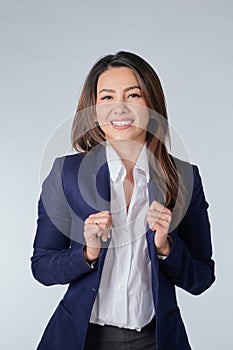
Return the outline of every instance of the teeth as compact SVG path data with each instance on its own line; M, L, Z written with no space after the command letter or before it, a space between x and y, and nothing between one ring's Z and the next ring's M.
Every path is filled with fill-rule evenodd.
M118 126L123 126L133 124L133 120L126 120L124 121L112 121L112 124Z

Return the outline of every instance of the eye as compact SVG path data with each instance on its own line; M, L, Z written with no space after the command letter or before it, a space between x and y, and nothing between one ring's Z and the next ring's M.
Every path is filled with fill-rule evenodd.
M102 97L101 96L101 100L110 100L112 97L113 96L107 95Z
M140 98L141 96L137 93L133 93L129 95L128 98Z

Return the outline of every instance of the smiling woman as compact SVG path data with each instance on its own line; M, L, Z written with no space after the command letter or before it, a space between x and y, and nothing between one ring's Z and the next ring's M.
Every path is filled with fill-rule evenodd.
M184 190L180 181L180 196L178 196L178 174L174 162L169 155L166 146L167 139L169 139L169 132L165 99L162 87L158 76L151 66L144 60L140 57L130 52L120 52L115 55L108 55L99 60L93 67L89 73L83 88L73 123L72 132L72 140L73 146L77 151L87 152L96 146L106 141L106 136L104 132L112 131L112 136L119 140L123 140L123 134L118 133L105 122L114 103L115 113L117 108L130 108L135 116L135 128L129 128L129 134L133 129L141 138L140 143L143 142L143 138L146 131L146 140L149 160L153 178L157 181L157 185L165 197L165 204L168 208L172 209L182 198ZM119 142L118 145L122 151L128 146L131 152L136 147L135 157L137 157L139 151L137 142L133 144L132 142L122 147ZM132 87L136 88L133 94L124 90ZM117 122L123 118L113 117ZM177 205L182 216L181 205ZM127 109L124 114L130 113ZM150 112L150 119L147 118ZM97 120L102 126L98 125ZM116 86L112 86L113 82Z
M166 142L169 137L169 131L164 94L157 74L145 60L131 52L120 52L115 55L108 55L99 60L91 70L84 85L72 127L72 144L79 153L56 159L49 176L44 180L39 206L39 216L32 260L32 270L35 278L45 285L69 284L68 290L51 319L38 346L38 350L110 350L143 350L186 350L191 349L177 303L175 289L176 285L194 295L200 294L210 287L215 278L207 207L201 180L197 167L173 157L167 150Z

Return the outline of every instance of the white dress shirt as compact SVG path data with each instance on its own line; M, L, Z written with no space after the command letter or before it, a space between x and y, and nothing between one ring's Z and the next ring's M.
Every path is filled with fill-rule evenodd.
M127 214L125 195L123 186L123 182L126 175L126 170L121 160L116 152L108 142L106 149L106 153L110 174L111 198L111 209L112 220L111 241L106 256L99 289L92 311L90 322L102 325L111 325L126 328L139 330L151 321L155 314L154 310L151 279L151 264L148 252L146 237L146 217L149 206L148 186L149 178L149 168L147 154L145 144L143 147L133 171L134 183L134 188Z

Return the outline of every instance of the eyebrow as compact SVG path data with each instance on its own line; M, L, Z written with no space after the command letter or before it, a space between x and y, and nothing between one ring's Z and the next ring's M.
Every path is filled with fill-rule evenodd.
M138 86L131 86L124 89L123 91L126 92L131 91L129 90L137 89L141 90L140 86L136 85ZM104 88L106 89L101 89L99 92L99 94L103 92L115 93L116 91L112 89Z

